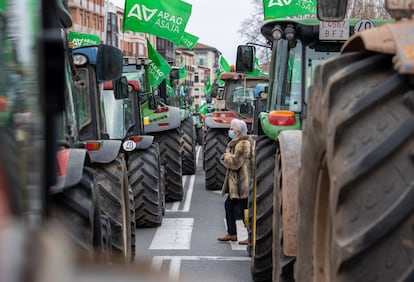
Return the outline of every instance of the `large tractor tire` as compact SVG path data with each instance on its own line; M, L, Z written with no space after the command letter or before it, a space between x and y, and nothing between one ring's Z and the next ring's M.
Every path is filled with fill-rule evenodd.
M273 202L273 233L272 256L273 268L272 273L273 281L278 282L294 282L293 271L293 266L295 259L294 257L286 256L283 250L283 224L282 220L283 212L283 201L282 190L283 184L282 180L283 174L282 162L281 158L280 149L277 149L276 154L274 177L275 177L274 183Z
M196 131L197 141L198 145L201 146L203 145L203 128L201 127L197 128L196 127Z
M133 198L131 188L128 184L127 174L124 156L120 155L109 164L93 164L97 174L97 181L99 193L99 199L101 207L105 215L109 217L111 225L112 243L112 249L114 256L123 257L127 261L132 261L134 257L135 235L135 212L133 206Z
M165 196L166 201L178 201L182 200L184 192L183 190L182 175L182 163L181 158L180 137L179 129L177 128L172 130L160 132L154 134L155 140L159 145L161 164L165 170L166 181Z
M180 142L181 146L182 166L182 175L190 175L195 174L196 170L196 146L197 138L193 119L191 117L187 117L181 124L180 129Z
M265 136L260 136L256 141L256 149L255 153L256 159L256 192L249 200L249 212L252 216L250 220L248 234L251 241L251 248L250 252L251 258L251 274L254 281L270 281L272 278L272 244L273 239L272 235L273 209L274 168L275 164L276 142ZM255 203L250 203L250 201L255 201Z
M102 254L95 254L95 250L101 250L102 244L102 233L101 210L99 204L98 193L95 180L95 172L90 167L84 167L83 172L83 176L80 182L75 186L67 188L61 192L51 195L50 208L50 215L62 224L69 236L82 253L97 257Z
M224 180L226 172L226 168L221 164L220 159L221 155L225 152L228 141L227 130L208 128L205 135L204 154L205 183L207 190L221 190Z
M162 199L162 191L161 187L162 183L162 179L160 161L159 148L157 143L153 143L150 148L143 150L138 150L128 154L128 159L127 164L128 168L129 182L132 188L134 200L135 217L136 227L152 227L161 225L163 216L162 213L163 204Z
M314 84L311 89L308 115L303 132L302 166L300 175L301 189L299 196L298 227L298 245L296 275L297 281L414 281L413 249L414 227L414 160L413 156L414 140L414 102L413 81L411 76L397 74L394 70L391 55L362 53L357 52L342 55L321 65L316 69Z

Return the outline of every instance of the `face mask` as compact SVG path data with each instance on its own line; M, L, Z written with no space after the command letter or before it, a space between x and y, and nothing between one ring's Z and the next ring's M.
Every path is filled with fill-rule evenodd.
M229 130L228 133L228 135L232 140L235 136L235 134L233 130Z

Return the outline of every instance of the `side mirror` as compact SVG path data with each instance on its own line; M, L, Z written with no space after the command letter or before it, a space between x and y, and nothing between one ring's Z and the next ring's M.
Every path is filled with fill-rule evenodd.
M317 3L317 17L322 21L341 21L345 18L347 6L347 0L318 0Z
M157 108L157 101L155 96L153 95L151 95L148 100L148 108L151 110L156 110Z
M128 98L128 82L126 77L124 76L122 76L122 77L118 79L113 81L113 87L114 95L115 99L124 99Z
M110 45L100 44L98 48L96 67L98 81L103 81L116 80L120 78L122 74L123 62L123 52L119 49Z
M247 73L251 73L254 71L256 50L254 46L246 45L239 45L237 49L236 71L236 72Z

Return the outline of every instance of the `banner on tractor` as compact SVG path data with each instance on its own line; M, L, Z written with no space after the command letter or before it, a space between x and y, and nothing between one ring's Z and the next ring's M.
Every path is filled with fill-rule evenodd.
M170 79L168 75L165 79L166 86L167 92L168 97L174 97L174 90L172 86L171 85Z
M207 80L204 90L204 94L207 96L210 96L211 95L212 87L210 79L210 75L209 77L208 75Z
M192 11L192 5L180 0L157 1L151 0L126 0L125 3L123 29L123 31L129 30L135 32L141 32L155 35L162 38L172 41L175 45L179 45L179 44Z
M96 45L100 44L100 37L96 35L90 34L82 33L71 31L69 31L68 39L69 41L69 47L78 47L83 46Z
M266 20L270 19L283 18L290 16L309 15L316 14L316 0L263 0L264 14L264 19Z
M246 77L261 76L268 76L268 74L261 71L259 65L259 60L256 56L255 60L255 64L254 69L252 73L246 73Z
M151 86L155 88L159 86L159 85L167 76L171 69L171 67L168 63L152 46L149 40L147 39L148 52L149 64L149 82Z
M182 37L181 37L180 41L178 45L178 47L182 47L181 46L191 50L192 49L194 48L199 38L199 37L196 36L186 32L184 32Z

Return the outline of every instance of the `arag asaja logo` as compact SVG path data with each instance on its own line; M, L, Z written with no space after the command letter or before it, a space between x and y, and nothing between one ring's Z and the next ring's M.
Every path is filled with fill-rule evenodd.
M157 8L151 9L148 8L144 5L135 4L129 12L127 17L134 17L141 21L143 20L148 23L153 20L151 19L156 15L157 18L155 22L150 24L152 24L161 29L167 30L175 33L180 34L184 31L179 30L184 21L182 17L178 17L174 15L172 15L168 12L156 9Z
M142 4L142 9L141 6L139 4L135 4L130 10L127 17L135 17L140 20L142 21L143 20L147 22L150 21L157 11L157 9L150 9L143 5Z
M288 5L292 4L292 0L270 0L268 3L268 7L279 6L283 7L284 6L290 6Z

